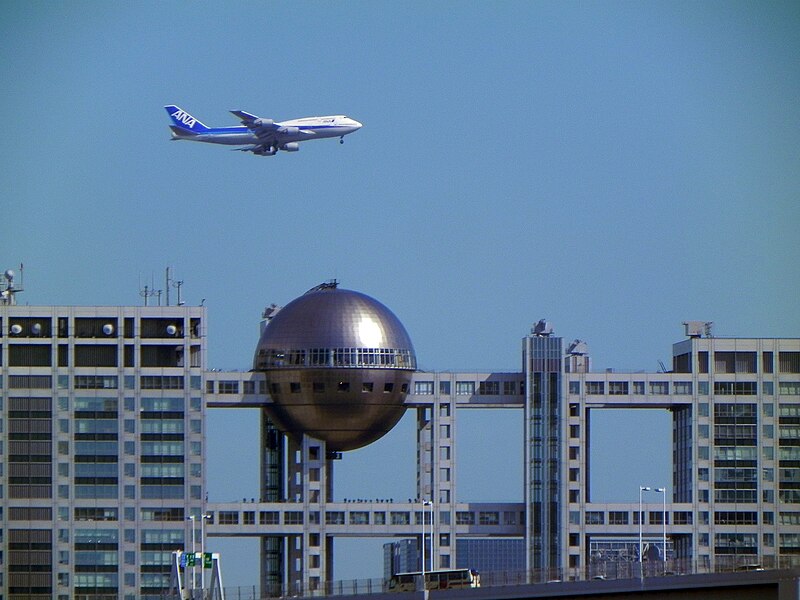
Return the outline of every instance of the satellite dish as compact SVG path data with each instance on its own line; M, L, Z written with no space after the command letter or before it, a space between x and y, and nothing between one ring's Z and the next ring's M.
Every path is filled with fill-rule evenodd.
M176 335L177 331L177 327L173 324L171 324L166 327L166 331L168 335L172 336Z
M13 324L11 327L11 333L14 335L18 335L22 332L22 328L21 325L17 324Z
M114 332L114 328L113 324L109 323L103 325L102 330L105 335L109 336L113 334Z

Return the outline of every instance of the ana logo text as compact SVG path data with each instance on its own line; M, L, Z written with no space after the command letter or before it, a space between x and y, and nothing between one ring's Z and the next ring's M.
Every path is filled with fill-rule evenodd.
M198 120L182 110L178 110L170 115L177 121L181 122L189 128L193 128L197 121Z

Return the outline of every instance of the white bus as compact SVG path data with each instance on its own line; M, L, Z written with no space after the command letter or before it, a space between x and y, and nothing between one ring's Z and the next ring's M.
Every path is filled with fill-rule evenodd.
M475 588L480 587L480 576L478 572L470 569L455 569L449 570L425 571L425 589L430 590L469 588ZM397 592L416 591L421 572L394 574L387 582L386 591L391 592Z

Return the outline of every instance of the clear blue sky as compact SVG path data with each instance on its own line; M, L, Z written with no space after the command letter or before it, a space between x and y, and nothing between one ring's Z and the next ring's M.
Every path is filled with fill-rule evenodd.
M655 370L682 334L682 320L713 320L718 336L800 336L800 102L800 5L796 2L283 2L279 3L7 2L0 4L0 106L4 122L0 184L3 212L0 269L26 263L26 291L20 300L32 304L138 304L138 287L154 277L159 288L168 264L184 282L185 300L209 306L210 367L249 369L261 308L272 302L282 304L330 277L379 299L399 315L414 340L421 368L435 370L518 370L520 339L535 321L546 316L564 338L588 340L595 367ZM170 142L163 104L178 104L209 125L235 124L230 108L279 119L342 112L365 124L341 146L334 139L306 144L299 153L262 158L207 145ZM381 447L347 457L341 471L368 469L396 436L412 451L402 429ZM238 431L242 416L212 415L217 430ZM211 465L211 499L223 499L213 487L223 469ZM247 572L226 575L226 583L252 583ZM226 443L211 430L208 447Z

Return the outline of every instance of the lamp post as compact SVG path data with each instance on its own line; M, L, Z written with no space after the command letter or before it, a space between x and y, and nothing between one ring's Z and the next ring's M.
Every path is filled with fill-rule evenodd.
M663 560L666 569L667 553L666 521L666 487L661 487L659 488L654 488L656 492L662 493L663 497L662 521L663 529Z
M642 523L643 519L642 510L642 493L645 491L649 491L652 489L647 486L639 486L639 513L638 517L639 525L639 553L640 573L641 571L643 556L643 534Z
M205 560L204 543L205 537L204 528L204 524L206 520L212 517L208 514L203 514L201 520L201 551L203 564L202 562L201 567L201 595L204 595L205 573Z
M196 567L195 526L195 515L191 515L187 518L191 521L192 559L192 565L191 589L194 590L196 583Z
M433 515L432 501L428 500L422 500L422 528L421 551L421 569L423 593L423 597L427 598L428 595L425 577L426 570L425 565L425 513L425 506L431 506L431 515ZM432 522L431 524L431 534L432 532Z

